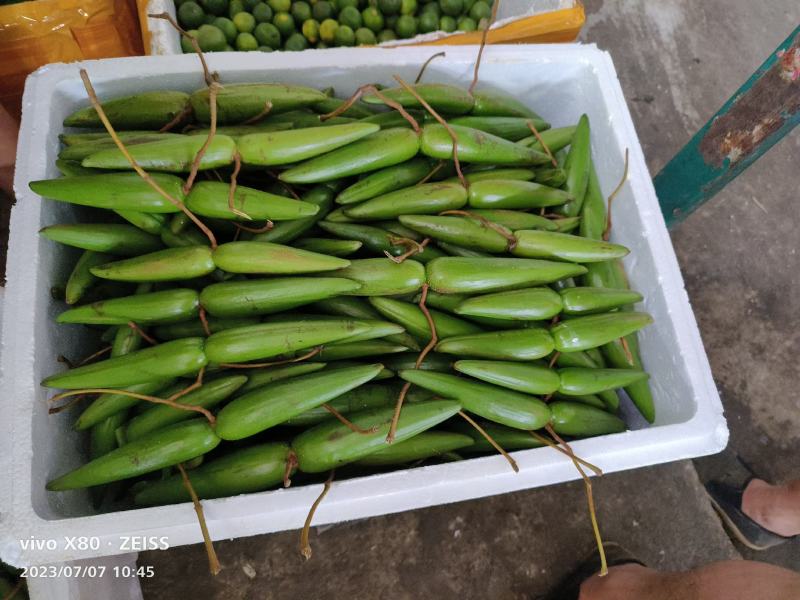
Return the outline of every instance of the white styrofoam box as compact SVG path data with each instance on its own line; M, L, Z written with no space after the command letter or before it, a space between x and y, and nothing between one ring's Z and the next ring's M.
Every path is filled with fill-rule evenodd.
M38 385L43 377L64 367L56 362L57 355L82 356L91 349L83 346L83 328L52 323L62 304L51 299L49 287L65 278L77 254L36 235L41 226L79 219L80 211L64 203L44 201L28 189L28 181L58 176L55 163L64 116L88 103L78 70L85 66L101 99L156 89L195 90L204 84L197 57L184 55L103 60L45 66L29 77L25 91L16 177L17 203L12 212L5 314L3 330L0 466L7 484L0 487L0 558L13 564L45 563L118 553L123 535L167 536L171 546L202 541L191 503L94 515L85 491L48 493L44 482L84 462L84 438L70 429L75 413L47 415L47 391ZM658 417L653 427L575 442L575 452L609 472L708 454L724 448L728 434L719 399L645 162L610 57L592 45L487 46L481 69L481 85L502 89L531 105L555 126L573 125L584 111L591 119L593 153L603 190L608 194L622 174L625 148L630 149L630 177L614 204L613 239L632 248L625 261L633 287L645 294L642 309L652 313L656 322L641 333L642 354L651 379ZM559 453L545 448L514 453L521 470L517 475L499 455L336 482L315 516L315 524L331 523L556 483L578 478L571 462ZM391 85L393 73L411 81L430 49L411 47L398 49L346 49L280 54L210 54L209 66L220 73L223 82L278 81L334 87L344 97L366 81ZM301 527L322 485L312 485L204 502L209 528L215 540ZM471 81L476 47L446 47L447 57L429 65L425 80L467 84ZM62 538L73 535L99 540L88 549L66 548ZM56 540L56 549L20 547L19 539Z
M554 11L572 8L576 5L577 0L503 0L498 7L498 13L496 21L492 25L492 29L498 28L518 19ZM147 26L151 34L149 54L154 55L170 55L182 53L179 34L169 22L163 19L153 18L148 18ZM421 43L443 38L451 34L441 31L417 35L413 38L382 43L381 47L388 47ZM176 19L176 9L174 0L150 0L147 6L147 14L156 14L167 13ZM441 50L437 47L435 51Z

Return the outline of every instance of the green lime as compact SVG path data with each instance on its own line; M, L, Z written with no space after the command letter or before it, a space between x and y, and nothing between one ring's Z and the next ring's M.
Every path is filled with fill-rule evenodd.
M294 20L290 14L285 12L277 12L273 18L273 23L279 31L284 39L287 39L291 34L295 32L295 25Z
M181 5L178 9L177 13L179 22L184 29L193 29L197 28L204 23L204 13L202 8L197 3L190 0Z
M243 2L244 6L247 11L252 13L252 12L256 5L257 5L262 1L260 0L243 0Z
M467 32L475 31L477 29L477 25L475 21L468 17L462 17L457 24L457 30Z
M231 0L228 9L228 15L231 19L237 14L244 12L244 6L242 0Z
M339 24L333 19L330 18L323 21L320 25L319 35L321 40L327 44L331 44L335 41L335 37Z
M403 39L413 38L418 33L417 20L413 17L409 15L401 15L398 20L395 29L399 37Z
M224 15L228 9L228 0L202 0L202 4L204 8L206 13L212 14L216 16Z
M447 33L451 33L456 31L457 24L454 18L450 16L445 16L440 17L439 24L439 29Z
M441 10L437 2L431 2L427 4L424 4L420 12L420 16L427 13L430 13L435 15L438 20L441 15Z
M378 0L378 7L382 14L389 16L392 15L399 15L402 5L402 0Z
M334 10L332 4L326 0L320 0L312 5L312 14L313 18L321 23L321 22L334 16Z
M340 25L337 29L335 35L335 42L337 46L353 46L355 42L355 36L353 30L348 26L344 25Z
M214 26L204 24L199 27L197 33L197 40L200 47L204 52L223 51L227 44L224 33L218 28Z
M463 0L439 0L440 7L443 14L454 17L457 17L461 15L463 11Z
M233 43L235 40L239 32L233 21L225 17L217 17L212 24L222 30L228 43Z
M304 22L312 18L312 13L311 6L305 1L301 0L292 4L290 13L293 17L297 26L301 27Z
M475 4L476 0L463 0L463 6L462 11L465 17L467 15L471 9L471 7Z
M274 12L289 12L291 5L291 0L266 0L273 11Z
M203 20L203 24L208 24L208 25L212 24L216 17L212 14L204 14Z
M259 23L254 30L254 34L259 43L263 46L268 46L273 49L277 49L281 47L281 35L278 29L271 23Z
M478 0L469 10L469 16L477 22L484 18L488 19L491 15L491 9L487 3L482 0Z
M396 40L397 36L395 32L389 29L385 29L378 34L377 39L378 43L381 43L389 41Z
M419 29L420 33L427 33L432 32L438 30L439 26L439 20L437 16L431 11L427 11L422 13L419 18Z
M294 33L289 36L283 48L288 51L301 51L306 49L309 47L308 42L302 34L298 33Z
M417 9L417 0L401 0L401 7L400 11L401 15L414 15Z
M309 43L316 43L319 39L319 35L320 25L316 20L312 19L307 19L302 25L302 33Z
M389 29L396 30L396 25L400 15L390 15L385 18L385 27Z
M263 2L260 2L253 8L252 13L258 23L266 23L271 22L273 16L273 12L269 5Z
M320 40L316 45L315 47L318 49L325 49L329 47L328 44L323 41Z
M336 9L340 14L342 10L348 7L353 7L357 9L359 4L359 0L335 0Z
M362 26L362 21L361 14L357 8L350 6L346 6L339 12L338 19L340 25L345 25L355 30Z
M233 18L233 23L239 32L250 33L255 29L256 23L255 17L251 14L247 12L243 12L236 14Z
M377 42L375 35L370 29L364 27L360 27L355 32L355 42L357 46L366 45L375 45Z
M258 46L258 43L255 37L251 33L244 32L237 34L236 43L236 49L242 51L248 51L257 50Z
M259 51L264 52L272 52L273 50L274 49L268 46L259 46L258 49Z
M184 53L191 53L195 52L194 48L188 36L182 34L181 39L181 48ZM190 30L186 32L190 36L197 37L197 30Z
M362 13L362 18L364 26L368 28L376 34L382 30L384 25L384 20L383 16L377 8L373 6L368 6Z

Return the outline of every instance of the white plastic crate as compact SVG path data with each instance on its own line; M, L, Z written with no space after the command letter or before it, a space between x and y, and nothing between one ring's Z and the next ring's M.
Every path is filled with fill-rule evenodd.
M44 490L45 481L83 463L85 438L71 429L75 414L47 415L46 390L38 386L42 377L65 368L56 362L57 355L83 356L82 328L52 323L63 305L50 299L50 286L64 279L78 254L36 235L41 226L80 219L80 210L66 204L43 200L28 189L28 181L58 176L55 164L63 117L88 102L77 71L85 66L101 99L156 89L195 90L204 84L197 57L183 56L118 59L46 66L31 75L26 84L16 177L17 203L12 212L6 300L2 336L2 375L0 469L7 483L0 487L0 558L15 565L47 563L126 552L121 540L129 536L166 536L170 546L200 542L202 537L190 503L94 515L86 491L51 493ZM650 178L610 57L593 46L555 45L551 46L492 46L485 49L480 84L505 90L531 105L556 127L573 124L584 111L591 119L593 152L603 191L609 193L622 173L624 150L630 148L630 176L614 205L613 240L632 248L626 262L632 285L646 297L640 309L650 312L656 321L640 334L643 359L650 376L658 415L653 427L575 442L575 452L609 472L715 453L726 445L728 433L722 409ZM513 453L521 469L515 474L500 455L335 482L316 513L315 526L551 484L578 478L572 463L561 454L544 448ZM349 49L277 54L216 54L208 57L210 68L221 73L222 82L282 81L333 87L343 97L367 81L392 85L392 73L411 81L432 50L416 47L389 50ZM232 538L301 527L308 509L322 488L319 484L203 502L212 538ZM469 84L476 47L446 47L447 57L430 63L424 80ZM64 537L78 535L93 540L89 548L67 548ZM22 548L19 540L55 540L56 547Z

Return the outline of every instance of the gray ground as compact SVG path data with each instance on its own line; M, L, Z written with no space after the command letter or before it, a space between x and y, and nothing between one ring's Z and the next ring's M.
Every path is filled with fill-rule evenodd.
M800 161L800 136L795 132L673 232L673 239L732 431L729 449L719 456L611 475L594 484L605 538L619 540L652 566L677 570L740 555L800 569L800 540L756 556L729 542L704 496L701 480L737 475L736 453L764 477L777 481L800 476L800 401L795 387L800 346L800 256L797 251L797 168ZM297 555L297 531L216 544L225 569L215 580L207 575L201 545L141 555L139 563L155 565L156 578L142 582L147 600L182 598L490 598L494 600L532 598L548 590L593 547L581 484L569 484L345 524L312 532L315 557L305 565ZM800 21L800 7L795 0L752 2L748 0L645 0L615 1L585 0L588 19L582 37L612 53L652 173L656 173Z

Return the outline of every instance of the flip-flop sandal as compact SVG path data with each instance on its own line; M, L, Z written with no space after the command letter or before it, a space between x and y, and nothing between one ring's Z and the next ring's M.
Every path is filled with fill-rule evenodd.
M748 548L758 551L764 550L784 543L799 536L785 537L768 530L753 520L741 510L743 492L754 477L750 477L740 488L714 481L706 485L706 489L713 507L720 517L725 527L732 536Z
M578 600L582 583L599 572L600 559L598 550L596 548L578 567L564 578L548 595L544 596L539 600ZM609 568L626 564L635 564L646 566L644 562L636 558L619 544L612 542L603 543L607 564Z

